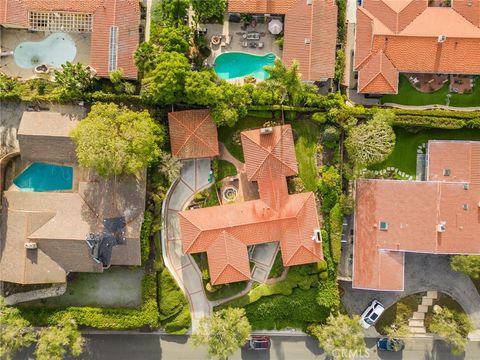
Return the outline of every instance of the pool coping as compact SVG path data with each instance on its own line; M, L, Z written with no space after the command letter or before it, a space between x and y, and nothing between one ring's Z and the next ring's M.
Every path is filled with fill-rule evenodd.
M264 81L267 79L260 79L252 75L246 75L233 78L225 79L221 78L217 72L215 70L215 63L218 57L222 56L221 55L233 53L240 54L245 54L256 57L263 57L267 56L271 54L274 55L275 59L274 61L278 60L276 59L281 59L275 53L271 52L262 55L258 54L253 54L248 52L240 51L227 51L220 53L215 56L212 63L212 67L218 77L222 80L224 80L228 82L232 82L238 79L243 79L248 76L252 76L253 77L258 81Z

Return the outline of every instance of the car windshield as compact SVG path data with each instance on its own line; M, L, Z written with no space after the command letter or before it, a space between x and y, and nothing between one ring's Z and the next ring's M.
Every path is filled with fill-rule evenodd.
M374 324L373 323L373 321L369 318L365 318L365 322L370 325Z

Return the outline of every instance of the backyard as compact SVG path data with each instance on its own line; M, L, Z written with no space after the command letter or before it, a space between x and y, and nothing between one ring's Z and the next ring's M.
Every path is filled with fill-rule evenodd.
M439 105L446 105L446 98L449 91L449 83L447 82L440 90L430 93L425 93L417 91L410 83L406 76L401 75L399 79L399 85L398 94L393 94L383 95L381 99L381 104L390 103L417 106L438 104ZM469 107L480 106L480 77L476 77L472 93L468 94L461 94L451 93L450 106L459 107Z
M393 153L382 163L372 166L372 170L378 170L390 167L394 167L411 175L416 175L416 159L418 146L430 140L480 140L480 132L469 129L446 130L442 129L429 129L416 132L412 132L400 127L395 127L396 141L395 147Z

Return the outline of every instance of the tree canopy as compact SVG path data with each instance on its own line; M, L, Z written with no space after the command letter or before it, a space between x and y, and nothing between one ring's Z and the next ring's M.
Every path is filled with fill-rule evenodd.
M474 330L474 327L466 314L453 311L445 307L441 308L439 307L435 309L430 325L429 331L442 337L451 346L453 355L458 355L464 352L467 341L468 333Z
M454 271L461 272L474 279L480 279L480 256L476 255L455 255L457 256L452 256L450 262L451 266Z
M81 121L75 129L71 132L71 136L77 146L76 151L79 164L84 167L94 169L100 175L106 177L123 174L134 174L147 166L159 156L159 143L163 141L164 135L163 131L152 119L146 111L136 112L111 103L109 104L95 104L86 118Z
M191 71L191 66L187 58L182 54L175 52L161 52L157 59L157 63L155 69L143 80L141 93L142 97L148 101L159 103L163 105L172 104L176 102L181 102L184 97L185 80L187 76Z
M79 63L73 64L71 62L67 62L61 65L62 69L61 71L57 70L54 70L55 80L61 87L65 92L77 94L90 90L93 85L94 78L91 72L83 65Z
M195 12L196 16L196 22L206 22L206 23L214 21L221 22L223 18L223 15L226 9L227 4L227 0L191 0L192 7Z
M188 8L190 4L190 0L163 0L155 6L152 12L152 17L155 22L165 25L170 25L179 23L183 23L183 19L187 14Z
M54 326L44 328L40 330L36 348L35 355L37 360L62 360L68 351L74 356L79 356L82 352L84 340L81 334L78 330L78 326L73 318L65 316Z
M299 64L295 61L288 69L286 66L281 60L277 58L272 66L266 66L264 69L270 76L260 85L266 87L278 93L280 104L292 105L293 106L300 105L300 103L304 97L306 92L311 89L307 85L302 82L300 73L299 72Z
M216 77L215 72L207 70L205 71L201 71L199 72L193 71L188 74L185 81L185 88L186 102L190 104L196 104L204 106L208 106L214 104L219 96L218 93L219 93L216 82L215 84Z
M251 329L251 327L245 315L245 310L242 308L227 308L214 313L210 318L205 318L201 320L197 331L192 336L194 346L204 345L208 345L208 354L213 357L222 360L226 359L237 351L242 346L247 342Z
M351 359L362 354L366 351L366 345L364 339L364 332L359 322L359 317L355 315L352 319L348 315L338 314L336 316L330 314L325 325L310 325L309 330L319 341L320 345L327 355L333 356L335 359L342 360Z
M191 30L188 26L180 25L176 26L167 26L162 28L159 33L157 41L161 47L163 52L177 52L182 54L186 54L188 52L190 45L189 41L192 35Z
M391 118L391 112L377 112L372 119L368 122L352 128L346 141L346 145L349 155L355 163L357 167L365 167L385 160L393 151L395 144L395 134L389 122Z

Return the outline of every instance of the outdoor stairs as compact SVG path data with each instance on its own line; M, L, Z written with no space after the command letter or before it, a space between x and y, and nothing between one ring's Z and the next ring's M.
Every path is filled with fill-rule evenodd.
M409 321L408 325L413 336L416 337L426 337L426 330L424 321L425 319L425 315L428 311L429 307L433 305L433 300L437 299L438 295L437 291L428 291L427 294L422 297L422 302L418 306L417 312L414 312L412 317Z

